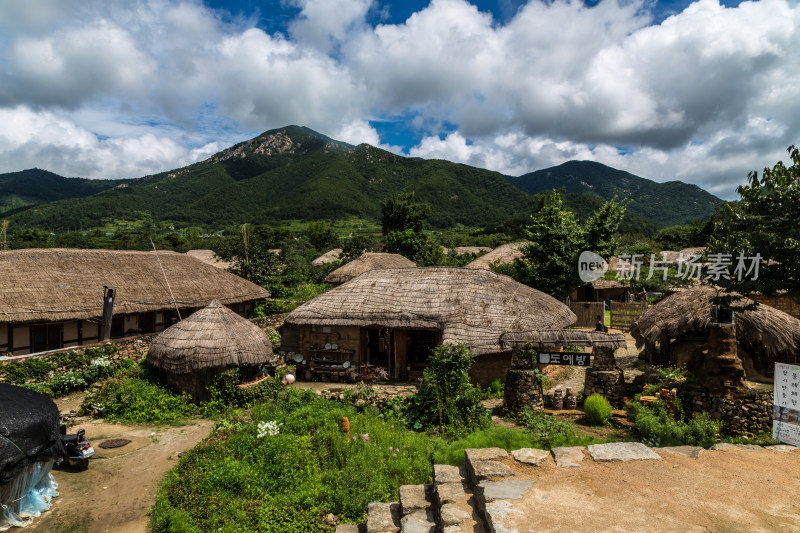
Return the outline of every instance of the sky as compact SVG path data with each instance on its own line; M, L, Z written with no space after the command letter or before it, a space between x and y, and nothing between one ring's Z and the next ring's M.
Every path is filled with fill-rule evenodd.
M185 0L1 0L0 5L0 173L38 167L66 176L97 178L138 177L190 164L267 130L295 123L354 145L364 142L407 156L447 159L516 176L572 160L592 160L660 182L674 180L694 183L725 199L733 199L749 173L787 159L786 147L800 143L800 6L797 0L725 1L589 0L585 2L558 0L442 0L405 2L374 0Z

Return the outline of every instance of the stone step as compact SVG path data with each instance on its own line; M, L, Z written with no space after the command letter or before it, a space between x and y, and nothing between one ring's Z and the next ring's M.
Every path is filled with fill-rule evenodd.
M526 492L533 486L534 482L529 480L504 479L499 481L482 480L475 488L475 498L477 507L486 523L486 530L490 533L497 533L509 531L503 523L508 514L521 512L519 507Z
M486 448L482 449L465 449L465 461L472 485L476 485L483 480L489 480L494 481L513 476L515 475L514 471L499 461L508 458L508 452L500 448Z
M400 502L394 502L389 503L379 502L373 502L368 504L366 526L367 533L399 533L401 530L401 520L402 516Z
M469 480L469 476L466 468L446 465L434 465L434 487L437 515L437 521L443 533L485 533L484 523L478 510L476 501Z
M353 524L340 524L335 528L335 533L367 533L366 525L364 524L357 525Z
M401 531L404 533L436 533L437 531L433 501L434 497L433 485L404 485L399 488L399 496L402 516L401 521Z

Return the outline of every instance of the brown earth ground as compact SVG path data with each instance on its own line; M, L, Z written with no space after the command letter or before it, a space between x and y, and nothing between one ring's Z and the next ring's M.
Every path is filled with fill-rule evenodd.
M109 424L87 418L77 418L71 431L82 426L86 431L86 436L98 452L86 470L54 470L53 474L59 485L59 496L53 500L53 506L23 531L29 532L58 533L108 532L121 533L138 533L147 531L148 513L154 502L159 482L176 463L178 453L189 450L208 435L214 423L208 420L197 421L181 426L152 426ZM62 414L77 409L83 400L84 393L74 393L56 401ZM98 447L101 442L114 438L125 438L133 441L120 448L105 450Z
M515 479L533 479L534 484L522 501L515 501L513 507L516 512L509 513L503 523L509 531L546 533L551 532L740 532L795 532L800 530L800 451L749 450L737 448L717 451L703 451L697 459L656 449L663 460L633 461L625 463L596 463L587 455L580 468L559 468L552 464L542 467L528 467L509 459L504 461L518 471Z

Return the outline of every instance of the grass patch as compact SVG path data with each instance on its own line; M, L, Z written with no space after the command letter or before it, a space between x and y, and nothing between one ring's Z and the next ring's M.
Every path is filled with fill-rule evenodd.
M591 436L578 434L574 424L541 412L526 409L517 416L517 422L522 425L530 436L534 448L549 449L562 446L584 446L600 442Z
M156 532L199 531L315 532L325 530L319 519L332 512L348 522L361 522L368 502L394 500L400 485L430 482L432 477L431 457L435 443L430 437L385 420L372 408L359 413L355 408L319 398L312 391L282 390L275 401L255 404L249 419L223 420L220 425L224 428L189 452L168 476L159 493L152 514L152 527ZM350 421L350 435L342 433L340 422L345 415Z
M481 448L498 447L510 451L522 448L533 447L533 442L529 434L523 431L508 428L496 427L489 429L475 432L462 439L447 444L443 444L436 449L433 458L435 464L447 464L457 466L463 466L465 462L465 450L469 448Z

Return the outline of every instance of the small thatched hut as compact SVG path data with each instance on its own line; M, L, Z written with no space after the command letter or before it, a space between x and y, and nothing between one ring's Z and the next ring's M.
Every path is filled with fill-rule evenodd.
M664 364L688 364L707 342L711 321L712 300L717 294L717 289L707 286L701 286L673 294L645 311L632 323L631 332L639 348L645 347L648 361ZM747 357L751 358L755 371L763 375L771 375L774 361L795 362L800 354L800 320L774 308L762 304L755 310L736 313L736 336L739 343L739 354L748 370ZM736 305L746 305L751 300L745 299Z
M527 242L516 242L502 245L496 248L482 256L467 264L465 268L489 270L492 263L505 264L511 263L518 258L522 258L523 254L521 248L527 244Z
M500 337L504 332L568 327L577 319L567 306L546 294L488 270L431 267L372 270L302 305L288 315L282 328L282 348L301 353L307 361L344 357L353 365L375 364L389 368L395 377L426 368L431 348L442 343L465 344L478 356L473 366L473 378L484 384L496 377L503 379L510 360L510 351L500 345Z
M186 254L214 267L224 270L230 269L233 265L231 262L225 261L219 258L213 250L207 249L195 249L185 252Z
M401 255L397 254L366 252L356 259L331 272L325 279L325 282L330 284L335 287L353 279L368 271L379 269L412 268L416 267L415 263Z
M146 359L147 363L164 371L167 380L178 390L190 393L196 401L208 398L206 388L213 376L228 368L237 367L246 369L244 378L252 378L259 374L264 364L275 360L270 340L264 331L248 320L241 317L217 301L213 301L208 306L162 332L151 343Z
M343 251L341 248L335 248L323 254L312 261L311 264L315 266L321 266L325 264L340 260L341 255Z

